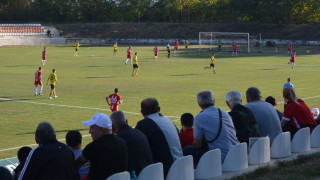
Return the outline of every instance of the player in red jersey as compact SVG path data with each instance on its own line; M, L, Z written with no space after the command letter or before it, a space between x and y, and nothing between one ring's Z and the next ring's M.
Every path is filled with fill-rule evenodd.
M158 55L158 45L156 45L153 50L154 52L154 60L157 61Z
M44 66L47 59L46 54L47 50L45 46L44 49L42 52L42 63Z
M288 55L291 55L292 53L292 45L291 41L289 41L288 46Z
M127 50L127 60L126 58L125 64L127 64L130 59L130 63L132 66L132 48L130 45Z
M293 69L295 65L295 61L296 51L293 51L293 53L291 53L290 61L288 63L289 65L290 63Z
M117 111L118 111L118 105L122 103L123 103L123 101L121 97L118 93L119 92L117 87L116 89L115 87L115 91L114 89L115 93L114 94L110 94L110 95L106 97L106 100L108 104L109 105L112 112ZM109 98L112 101L110 102L109 103Z
M177 39L174 43L174 55L175 55L178 49L179 45L179 41Z
M34 82L35 88L34 92L36 97L37 95L38 97L37 91L38 85L40 86L39 95L40 96L42 96L43 85L42 82L42 69L40 66L37 72L36 70L35 76L35 80Z
M232 45L233 52L232 50L232 56L237 56L237 45L238 44L234 43Z

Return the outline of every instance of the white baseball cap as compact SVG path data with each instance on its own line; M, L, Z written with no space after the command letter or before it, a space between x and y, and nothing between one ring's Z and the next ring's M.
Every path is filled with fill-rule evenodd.
M103 128L108 129L112 129L112 122L110 118L106 114L102 113L98 113L94 115L91 119L87 121L83 121L82 124L85 126L89 126L96 125Z

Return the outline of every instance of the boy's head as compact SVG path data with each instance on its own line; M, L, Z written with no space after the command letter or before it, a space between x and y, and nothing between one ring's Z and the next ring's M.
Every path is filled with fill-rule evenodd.
M24 162L27 158L29 154L32 149L30 147L26 146L22 147L18 150L17 156L19 161L20 162Z
M136 55L139 53L135 52L135 56Z
M181 122L182 126L183 126L187 127L192 128L194 119L193 115L190 113L185 113L181 115Z
M69 147L73 149L81 148L82 140L82 136L80 132L76 130L73 130L69 131L66 135L66 142Z

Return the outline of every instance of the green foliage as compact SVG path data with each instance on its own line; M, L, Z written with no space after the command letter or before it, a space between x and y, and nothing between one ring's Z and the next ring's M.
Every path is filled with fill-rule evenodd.
M36 21L59 22L80 22L84 21L95 22L130 22L151 21L164 22L162 21L179 22L255 22L293 24L300 24L316 22L320 22L320 0L314 0L240 0L152 0L2 0L0 4L0 21Z

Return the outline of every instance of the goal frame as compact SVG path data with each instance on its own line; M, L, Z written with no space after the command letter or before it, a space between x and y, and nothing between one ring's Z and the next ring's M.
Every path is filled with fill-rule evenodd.
M248 33L244 33L238 32L240 33L232 32L199 32L199 51L201 51L201 35L202 33L211 34L211 40L210 38L211 48L213 45L213 38L212 40L213 34L220 35L246 35L248 51L248 53L252 52L250 50L250 34ZM260 35L260 42L261 40L261 33Z

